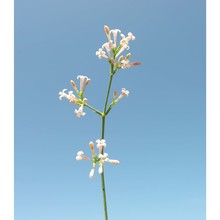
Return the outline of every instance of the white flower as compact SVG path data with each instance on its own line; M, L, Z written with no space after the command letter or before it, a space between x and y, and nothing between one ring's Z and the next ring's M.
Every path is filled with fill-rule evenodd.
M135 36L130 32L129 31L127 38L130 42L131 39L132 41L135 40Z
M121 63L120 67L123 69L129 68L133 66L137 66L142 64L139 62L134 62L130 63L130 61L125 59L126 60L122 60Z
M121 34L121 38L122 38L120 42L121 49L119 51L116 56L117 58L125 49L128 50L130 49L129 45L129 41L134 40L135 40L135 36L130 32L129 32L127 37L126 38L124 34Z
M89 177L91 180L94 176L94 168L92 168L89 174Z
M91 160L91 159L85 156L83 151L80 151L77 153L76 160Z
M106 159L108 155L107 153L102 154L100 153L99 152L98 158L100 158L102 160Z
M99 59L105 58L108 59L108 55L107 57L105 51L104 52L102 48L100 48L97 52L96 50L96 55L97 55Z
M114 44L113 44L112 40L108 42L107 42L102 45L102 48L106 50L109 58L110 56L111 58L111 50L117 46Z
M72 101L70 100L75 99L75 94L74 96L73 91L69 91L68 94L69 100Z
M59 92L60 97L58 98L61 100L63 99L61 98L66 98L67 99L71 102L76 103L76 102L78 99L76 97L73 93L73 91L69 91L68 94L64 92L68 90L67 89L63 89L63 90Z
M76 158L76 160L83 160L83 156L81 155L77 155Z
M121 63L121 65L120 65L122 69L130 68L132 66L129 60L122 60Z
M125 49L128 50L129 50L130 47L126 44L125 44L123 45L122 45L120 50L119 51L116 56L117 58Z
M127 96L128 96L129 92L129 91L124 88L122 88L121 93L117 99L115 101L116 104L122 97Z
M81 156L85 153L82 151L78 151L77 155L80 156Z
M81 80L80 81L80 92L83 93L84 92L86 87L90 81L91 79L90 80L87 76L79 75L78 74L77 79Z
M77 154L76 159L77 160L83 160L82 156L78 156Z
M117 39L118 33L121 33L121 30L117 29L114 29L110 30L108 26L104 25L104 30L108 39L108 42L104 43L101 48L97 51L96 50L96 55L97 55L99 59L103 58L111 58L109 61L111 60L111 63L114 64L115 62L115 60L114 59L116 58L125 50L129 50L129 41L131 41L135 40L135 36L130 32L128 33L127 38L124 34L120 34L121 38L119 47L118 45L117 47ZM123 67L121 68L126 68L132 66L126 62L127 63L123 62L121 66ZM107 53L108 54L104 53L106 52L101 49L105 49ZM112 41L111 35L112 33L113 39ZM113 59L113 54L114 56L114 58Z
M117 164L121 163L117 160L110 159L108 158L108 154L106 153L102 154L99 154L100 161L98 162L100 162L99 165L99 166L103 166L104 162L108 162L113 164Z
M68 90L67 89L63 89L63 90L59 92L60 97L59 98L61 101L63 97L69 99L69 97L67 93L64 92Z
M91 178L91 180L94 176L94 170L97 163L99 167L98 172L100 174L104 173L103 172L104 166L104 162L108 162L114 164L119 164L119 161L117 160L113 160L108 158L108 154L107 153L103 153L95 154L94 149L94 144L91 140L89 143L90 148L92 152L92 159L85 156L83 152L84 151L78 151L76 158L76 160L88 160L92 161L92 166L91 170L89 174L89 178ZM102 148L107 145L106 144L104 139L100 140L98 138L97 143L97 145L100 144L100 148Z
M76 108L75 110L75 114L78 116L76 117L80 117L83 116L87 113L83 112L83 105L81 105L78 110Z
M68 100L67 95L65 92L67 89L63 89L63 90L59 92L60 97L59 98L61 101L63 97L67 98Z
M117 34L122 32L118 29L114 29L109 32L113 34L114 43L116 46L117 42Z
M108 162L114 164L118 164L121 163L117 160L114 160L107 158L106 158L105 162Z
M129 92L129 91L124 88L122 88L121 92L123 93L121 94L128 96Z
M124 34L121 34L122 39L121 40L120 42L121 46L126 45L124 44L128 45L128 42L132 40L132 41L135 40L135 36L130 32L129 32L127 37L126 38Z
M102 45L103 50L105 47L105 49L110 51L112 48L115 48L115 46L112 41L113 40L111 40L107 42Z
M103 166L101 165L98 170L98 173L101 174L103 173Z
M106 147L106 141L103 139L99 140L101 139L97 139L96 141L97 145L97 149L98 148Z
M128 43L129 45L130 38L124 36L126 35L122 34L121 33L121 38L122 38L120 42L121 47L123 47L123 48L128 50L129 48Z

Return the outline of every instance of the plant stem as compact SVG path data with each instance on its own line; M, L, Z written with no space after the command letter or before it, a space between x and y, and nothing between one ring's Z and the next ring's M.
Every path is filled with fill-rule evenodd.
M112 82L113 76L113 68L114 68L113 64L111 64L110 73L110 78L108 88L105 102L104 109L104 115L106 112L106 110L108 102L109 95Z
M105 127L105 117L107 116L102 116L102 139L104 139ZM103 152L104 147L102 150L102 154Z
M111 64L110 69L110 76L108 88L105 102L104 109L102 117L102 139L104 139L105 133L105 124L106 110L108 102L109 95L111 87L113 77L114 73L113 74L114 68L113 64ZM103 173L101 175L102 190L103 196L104 212L105 220L108 220L107 206L106 195L105 185L104 172L104 167L103 169ZM104 152L104 148L102 148L102 153L101 151L102 155Z
M101 116L102 116L102 113L93 107L86 103L84 105L92 110Z
M101 176L102 190L103 198L104 212L105 220L108 220L108 218L107 206L106 195L105 185L104 172L104 166L103 169L103 174L102 172ZM102 119L102 139L104 139L105 123L105 116L103 116ZM103 154L104 148L103 148L101 153Z

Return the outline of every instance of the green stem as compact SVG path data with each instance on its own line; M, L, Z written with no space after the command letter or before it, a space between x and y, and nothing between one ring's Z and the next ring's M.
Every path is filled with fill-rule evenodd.
M92 110L101 116L102 116L102 113L93 107L89 105L86 103L84 105Z
M105 124L106 110L108 102L108 100L110 92L112 81L114 73L114 67L112 63L111 65L110 72L110 76L108 88L105 102L104 109L102 117L102 139L104 139L105 133ZM105 185L104 172L104 167L103 169L103 173L101 175L102 191L103 196L104 212L105 220L108 220L107 206L106 195ZM101 153L103 154L104 152L104 148L103 148Z
M113 71L114 67L112 63L111 65L110 72L110 78L108 88L105 102L104 109L104 115L106 112L106 110L108 102L109 95L111 86L114 73L114 69Z
M102 116L102 139L104 139L105 127L105 116ZM103 151L104 149L101 150ZM102 153L103 153L103 152L102 152Z
M113 101L108 108L105 114L107 116L110 111L111 111L113 105L114 105Z
M103 168L103 174L102 172L101 176L102 190L103 198L104 212L105 220L108 220L107 204L106 195L105 185L104 172L104 166ZM105 116L103 116L102 119L102 139L104 139L105 125ZM103 148L101 153L103 154L104 148Z

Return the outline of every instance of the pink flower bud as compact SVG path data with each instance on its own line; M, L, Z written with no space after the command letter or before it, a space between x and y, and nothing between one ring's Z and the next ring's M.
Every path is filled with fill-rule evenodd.
M108 26L106 24L104 27L104 30L108 39L108 41L111 41L110 32L110 30Z
M141 62L133 62L132 65L135 66L141 65Z
M121 163L117 160L109 160L110 163L114 164L118 164Z

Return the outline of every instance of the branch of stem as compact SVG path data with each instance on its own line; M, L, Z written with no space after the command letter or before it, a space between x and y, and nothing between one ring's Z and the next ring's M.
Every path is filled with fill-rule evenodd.
M86 103L84 105L92 110L96 113L100 115L101 117L103 114L103 113L93 107Z

